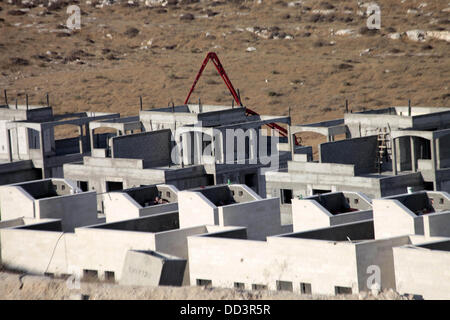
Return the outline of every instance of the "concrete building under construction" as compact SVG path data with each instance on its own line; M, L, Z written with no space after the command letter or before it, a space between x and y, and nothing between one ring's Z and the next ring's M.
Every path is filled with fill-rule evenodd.
M418 190L450 191L450 108L409 107L390 107L389 108L353 113L347 112L342 119L304 125L293 125L289 127L290 141L292 156L286 168L265 173L267 196L277 197L281 200L283 223L291 223L291 202L293 198L302 197L328 192L343 191L360 191L373 198L377 198L406 192L408 187ZM317 159L313 160L312 147L296 147L292 141L303 132L314 132L326 136L327 142L318 145ZM339 136L343 140L336 140Z
M371 290L395 289L402 294L412 294L426 299L450 297L449 279L447 271L450 231L450 172L450 110L445 108L399 107L356 113L345 113L343 119L306 125L290 125L290 117L248 114L244 106L186 105L141 111L139 116L121 117L117 114L82 113L54 117L50 107L3 106L0 110L0 173L0 256L3 267L25 272L61 276L72 274L88 279L92 277L129 285L201 285L253 290L285 290L306 294L353 294ZM318 132L326 136L327 142L319 144L316 158L312 147L298 144L297 136L306 131ZM58 139L54 131L60 124L78 127L79 137ZM287 137L274 135L275 129L266 132L260 129L278 123L286 127ZM382 275L374 281L371 275L378 272Z

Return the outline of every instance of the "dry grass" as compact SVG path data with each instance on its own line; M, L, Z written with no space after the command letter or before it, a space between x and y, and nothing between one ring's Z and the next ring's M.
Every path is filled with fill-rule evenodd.
M385 36L392 31L402 32L413 29L436 30L448 29L448 12L443 12L447 5L446 1L427 1L428 5L415 14L407 14L407 9L418 8L419 2L393 3L387 0L378 1L382 9L382 29L375 33L364 30L366 19L356 14L359 9L353 0L326 3L308 0L300 7L287 7L286 2L266 1L259 5L252 1L201 2L161 8L145 8L140 2L138 6L114 5L100 9L80 2L82 28L78 32L68 33L64 26L68 16L64 7L53 9L35 7L23 15L10 15L11 10L18 10L19 6L9 5L3 0L0 4L0 87L8 89L12 101L15 94L27 92L31 103L39 103L48 91L56 112L75 112L85 110L119 112L125 115L137 114L139 109L139 95L143 96L144 108L165 107L170 100L181 105L208 50L217 52L233 83L240 90L244 104L260 113L286 115L291 105L293 123L318 121L340 117L344 109L344 102L347 98L353 111L401 104L405 105L410 98L414 105L449 106L449 44L444 41L413 42L404 39L392 40ZM191 99L196 102L200 96L203 103L230 104L231 98L210 64ZM272 30L270 35L290 34L294 39L265 39L245 30L249 27ZM336 30L348 28L361 32L362 36L333 36L330 29ZM328 10L332 7L332 14L313 13L314 10ZM195 19L179 19L185 14L192 14ZM256 47L256 52L246 52L247 47Z

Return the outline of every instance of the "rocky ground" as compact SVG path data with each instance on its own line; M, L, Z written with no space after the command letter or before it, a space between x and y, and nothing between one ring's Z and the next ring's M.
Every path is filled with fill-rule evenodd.
M58 113L91 110L119 112L125 115L138 114L140 94L145 108L164 107L172 100L177 104L183 103L203 59L209 51L217 52L235 87L239 88L245 105L261 113L285 116L291 106L293 124L332 119L342 116L345 98L353 111L406 104L410 98L413 105L449 106L449 27L450 5L449 1L377 0L381 8L381 30L367 30L366 3L354 0L328 1L305 0L301 1L233 1L83 0L0 0L0 87L7 89L12 103L18 98L19 103L25 103L25 92L29 95L30 103L45 103L45 94L50 92L50 102ZM230 104L232 99L213 67L209 65L190 101L212 104ZM70 15L66 12L68 4L77 4L81 9L81 30L69 31L66 22ZM304 140L313 137L305 133Z
M340 300L344 299L359 300L403 300L412 298L402 296L392 291L383 292L375 296L370 293L363 293L358 295L328 296L320 296L300 295L288 292L262 291L252 291L198 287L142 287L120 286L115 284L96 282L82 282L80 290L70 288L64 279L53 279L41 276L24 275L8 272L0 272L0 300L17 299L25 300L30 299L59 300L63 299L74 300L107 300L111 299L118 300L168 300L172 299L181 300L261 300L268 300L285 299L296 300L314 299L321 300L327 299Z

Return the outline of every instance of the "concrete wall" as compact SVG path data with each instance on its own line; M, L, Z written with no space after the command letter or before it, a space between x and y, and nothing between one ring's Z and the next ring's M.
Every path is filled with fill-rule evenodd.
M155 240L156 250L174 255L178 257L185 258L187 262L183 279L183 285L190 285L189 272L189 263L188 250L187 237L192 235L196 235L200 234L207 233L207 229L206 226L197 226L188 228L172 230L161 232L155 234Z
M36 215L37 219L42 219L46 218L51 219L62 219L62 230L65 232L73 232L74 228L98 223L97 213L96 192L85 192L72 195L61 196L52 198L40 199L35 201Z
M248 227L248 238L254 240L254 239L263 240L267 236L281 233L281 222L278 199L264 199L218 206L215 205L206 197L209 196L214 200L218 200L209 192L213 192L216 188L200 190L199 192L191 191L185 191L178 193L180 217L180 226L181 228L199 225L241 226ZM207 190L207 196L203 195ZM234 192L238 192L237 188Z
M59 231L25 230L26 226L0 230L0 236L2 247L2 263L5 267L16 270L22 270L31 273L36 273L41 274L45 272L62 274L67 272L68 265L70 265L70 254L66 255L73 243L73 234L66 234ZM50 229L60 229L60 224L57 220L56 222L45 222L44 225L49 225Z
M384 177L379 181L381 194L379 197L383 197L405 193L407 192L407 187L412 187L416 190L423 190L424 184L423 178L421 172L404 174L388 177Z
M365 220L372 219L372 210L358 211L333 215L331 213L315 200L303 199L294 199L292 201L292 214L293 228L294 232L297 232L326 227Z
M422 219L416 219L418 217L397 200L373 199L373 214L375 234L375 238L379 239L404 235L423 234L423 223Z
M103 207L106 218L107 223L123 220L136 218L140 217L140 211L142 207L128 195L124 193L115 192L111 192L104 196L103 201L104 207Z
M450 251L446 251L432 250L424 248L408 246L398 247L393 249L395 271L396 287L397 291L401 294L411 294L421 296L425 299L450 299L450 273L448 272L450 263Z
M35 209L34 199L26 192L21 187L9 186L2 186L0 189L0 204L1 220L7 220L19 218L21 217L36 218Z
M219 225L218 208L206 198L203 194L196 192L183 191L178 193L178 204L180 215L180 227L183 228L194 226L209 224L214 225Z
M449 168L450 166L450 134L439 139L439 158L440 168Z
M178 211L178 203L172 203L156 205L145 207L143 207L132 198L128 194L119 192L111 192L104 196L103 204L104 202L104 213L106 217L106 222L111 222L142 217L150 215L168 212Z
M7 220L22 217L38 219L62 219L62 230L66 232L72 232L75 227L83 226L98 223L96 205L96 192L90 192L81 193L37 199L34 198L20 186L13 185L0 187L0 207L2 220ZM32 183L28 185L23 184L22 186L28 188L28 192L36 189L35 195L45 195L49 190L41 190L41 186L44 189L48 186L49 179L38 183ZM70 185L64 183L67 193L70 189Z
M251 289L252 284L266 285L270 290L277 290L277 281L291 281L295 292L300 292L300 282L311 284L313 294L335 294L335 286L352 287L354 292L358 292L356 257L354 244L287 238L269 237L267 242L209 237L188 237L191 280L192 285L199 279L212 280L212 286L233 288L235 282L245 283L245 289Z
M430 237L450 237L450 211L445 212L441 212L432 214L423 215L424 235Z
M382 289L395 288L394 260L392 251L393 247L411 243L408 235L389 239L351 242L347 240L332 240L333 235L342 231L350 232L352 240L359 238L365 239L369 230L364 230L358 238L357 233L369 226L369 222L362 222L356 224L317 230L305 233L289 234L267 238L267 242L255 241L221 237L217 234L189 237L188 242L192 285L198 279L211 280L213 286L233 288L235 282L244 283L246 289L251 289L252 284L266 285L270 290L277 290L277 281L287 281L292 283L293 291L300 292L300 283L311 284L312 294L322 294L335 295L336 286L351 288L353 293L370 290L370 280L373 273L369 267L374 266L379 267L381 284ZM335 237L344 239L344 234ZM312 240L310 236L318 237Z
M187 259L188 255L186 238L191 235L201 234L207 232L207 228L203 226L184 229L170 229L157 217L146 218L143 224L138 221L132 221L101 225L93 227L76 228L74 233L62 233L60 221L56 220L48 222L7 229L0 229L0 242L2 246L2 261L6 267L41 274L45 272L59 274L73 273L82 274L83 270L93 270L98 272L99 278L103 278L105 271L114 272L116 280L120 279L125 257L128 250L151 250L179 256ZM189 284L188 277L185 273L185 284ZM128 230L120 229L119 227L129 228ZM169 220L173 219L169 213Z
M39 179L43 178L42 177L42 170L34 168L34 166L31 160L23 160L23 161L7 163L0 163L0 185L6 185L21 182Z
M367 291L371 290L374 283L370 278L372 275L376 275L374 272L373 267L377 268L377 273L379 269L381 291L389 288L396 289L393 249L395 247L410 244L409 236L402 236L400 237L392 238L381 240L361 242L356 244L357 265L358 271L358 282L360 291Z
M167 165L171 160L171 131L167 129L163 130L119 136L112 138L112 158L121 158L142 159L146 162L148 166L158 166Z
M356 173L358 174L370 172L373 172L375 168L375 161L378 150L377 145L377 136L368 136L366 137L342 140L334 142L320 144L320 162L329 163L354 164Z
M281 223L281 219L278 199L264 199L250 202L240 203L223 206L218 208L219 221L219 225L224 226L242 226L247 227L247 235L249 240L265 240L267 236L282 234Z

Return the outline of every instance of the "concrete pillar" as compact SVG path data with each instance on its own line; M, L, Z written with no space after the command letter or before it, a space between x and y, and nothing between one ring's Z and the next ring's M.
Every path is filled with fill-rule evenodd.
M293 159L295 151L295 134L294 136L291 132L291 126L289 125L287 126L288 136L288 141L291 155L291 159Z
M437 165L436 155L437 157L436 150L436 145L435 140L433 137L430 141L431 156L432 170L434 173L435 171L437 166L436 163Z
M94 148L94 129L90 129L89 132L90 142L90 146L91 152Z
M225 147L224 142L223 133L218 131L214 136L214 138L213 138L215 146L214 145L215 152L215 156L216 162L221 163L225 163Z
M81 125L78 126L79 138L79 145L80 153L82 154L84 153L83 142L83 126Z
M436 154L436 167L438 170L441 169L441 165L440 148L440 138L435 139L436 148L435 146Z
M201 132L193 132L194 140L194 163L196 164L200 164L202 163L203 147L203 133Z
M393 175L397 175L397 151L396 140L394 137L392 140L392 167Z
M176 153L174 161L174 163L178 163L176 164L182 165L182 139L181 135L176 135L174 136L175 140L175 143Z
M214 159L214 163L218 162L216 160L216 136L214 136L214 130L211 130L211 131L209 135L211 139L211 146L210 144L211 151L211 155Z
M91 148L90 131L89 123L88 122L85 126L86 130L85 134L87 142L86 140L86 149L87 149L86 151L90 152L92 147Z
M182 150L183 162L186 166L187 165L191 164L192 154L191 150L192 144L190 133L191 132L187 132L182 134Z
M411 158L411 168L413 172L416 172L417 170L417 163L415 151L415 137L411 136L410 135L410 140Z
M47 178L47 176L44 150L45 149L44 142L44 133L42 127L41 128L40 132L39 130L40 143L40 147L42 159L42 177L43 179Z
M42 158L44 158L44 148L45 150L44 141L44 133L42 129L41 130L40 132L39 130L40 146L40 147Z
M9 162L12 162L12 155L11 138L11 134L9 129L6 130L7 134L6 139L7 144L8 158Z
M252 128L250 132L249 139L249 163L251 164L255 164L257 163L258 153L257 155L258 149L258 134L259 130L258 129L254 129ZM291 152L292 154L292 150L291 148ZM292 144L294 144L293 141Z

